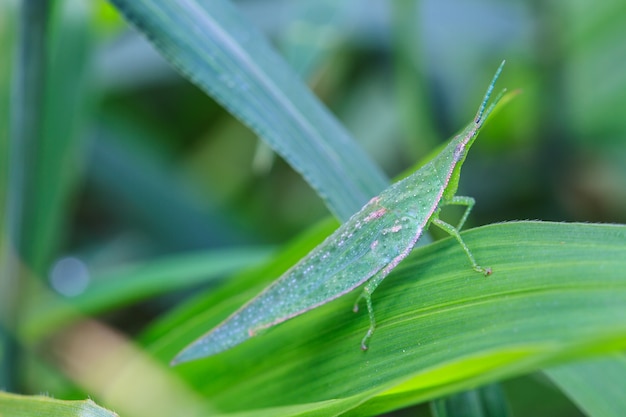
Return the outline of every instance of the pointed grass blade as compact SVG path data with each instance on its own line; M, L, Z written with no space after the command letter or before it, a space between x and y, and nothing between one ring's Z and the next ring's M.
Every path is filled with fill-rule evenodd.
M180 72L214 98L262 138L297 170L326 202L330 210L341 220L345 220L370 198L384 188L388 182L384 175L337 121L314 96L260 33L252 27L227 0L202 1L192 0L174 2L167 0L111 0L118 8L161 52Z

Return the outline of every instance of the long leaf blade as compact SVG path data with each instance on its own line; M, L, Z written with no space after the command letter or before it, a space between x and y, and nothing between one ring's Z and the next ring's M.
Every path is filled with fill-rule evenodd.
M301 174L326 202L332 212L341 220L345 220L369 199L387 185L387 180L380 170L351 138L345 130L310 92L262 36L237 11L229 2L222 0L206 2L191 0L173 2L166 0L112 0L122 13L141 30L170 61L188 78L218 101L253 130Z
M450 239L417 249L390 276L374 295L374 307L379 326L366 353L359 351L359 342L368 325L367 317L351 313L354 297L343 297L284 324L223 354L180 366L179 370L224 411L248 411L291 404L307 405L307 410L353 409L348 415L375 415L511 376L523 374L572 359L623 349L626 345L626 260L623 255L626 239L626 226L532 222L517 222L487 226L463 233L464 239L480 262L493 268L493 275L487 278L477 275L469 266L462 250ZM186 323L154 341L151 349L166 363L183 346L203 333L207 325L218 321L239 305L244 297L254 295L258 288L251 288L245 295L235 294L233 300L225 300Z

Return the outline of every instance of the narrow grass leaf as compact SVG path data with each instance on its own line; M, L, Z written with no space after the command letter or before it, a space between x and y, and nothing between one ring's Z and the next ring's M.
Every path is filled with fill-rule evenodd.
M206 1L192 0L173 2L166 0L111 0L121 12L154 43L157 48L189 79L213 97L260 136L296 170L300 173L326 202L330 210L341 220L345 220L371 197L381 191L388 184L385 176L328 111L319 102L264 38L227 0Z

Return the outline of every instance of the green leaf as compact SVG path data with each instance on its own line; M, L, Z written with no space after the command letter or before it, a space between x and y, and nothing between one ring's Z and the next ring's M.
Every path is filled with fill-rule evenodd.
M626 408L626 398L624 391L626 384L626 359L623 354L619 354L544 370L545 374L575 403L590 417L618 417L623 415Z
M44 396L27 396L12 394L0 391L0 415L10 417L30 417L34 416L43 417L117 417L118 415L99 406L90 400L74 401L68 401L58 400Z
M478 261L493 269L493 275L486 278L472 270L462 250L454 240L447 239L416 249L390 276L373 295L374 308L379 325L365 354L359 348L359 343L369 324L366 314L355 315L351 310L356 295L343 297L286 323L223 354L177 367L190 382L212 399L217 408L227 411L249 411L270 407L298 406L308 409L307 413L289 412L274 415L302 415L354 409L346 415L375 415L497 380L530 372L576 358L623 349L626 345L626 291L626 226L532 222L516 222L488 226L464 232L463 237ZM164 362L168 362L180 348L201 335L207 328L218 322L256 293L262 283L242 294L232 293L230 299L214 300L213 306L189 321L174 326L160 338L156 337L150 347ZM282 257L280 263L287 267L309 250L303 247ZM256 281L272 279L262 275ZM246 285L253 281L248 275Z
M220 0L205 2L194 0L183 2L172 2L168 0L112 0L122 13L144 33L155 45L184 75L214 98L261 137L299 172L326 202L330 209L339 219L346 220L357 208L388 185L385 176L335 119L319 102L260 34L238 12L228 1Z

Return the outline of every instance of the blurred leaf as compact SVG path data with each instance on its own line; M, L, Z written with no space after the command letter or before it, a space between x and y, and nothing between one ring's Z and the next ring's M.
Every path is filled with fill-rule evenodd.
M104 124L98 127L99 134L91 144L89 164L86 174L100 195L113 199L118 203L107 208L132 223L134 227L143 228L148 231L148 235L168 250L192 250L201 248L240 244L252 239L229 213L212 200L200 198L193 188L176 171L172 164L167 162L165 157L155 152L151 136L140 128L130 128L129 124L117 118L106 118Z
M0 391L0 415L10 417L33 417L31 416L45 417L117 417L117 414L100 407L91 400L75 401L63 401L44 396L25 396L8 393Z
M618 417L623 415L626 408L626 398L624 390L626 386L626 359L623 354L619 354L544 370L545 374L575 403L590 417Z
M9 180L7 169L3 168L0 172L0 223L0 355L0 387L11 387L13 378L11 365L12 359L13 342L5 320L12 316L8 309L14 304L10 301L13 297L12 288L13 282L10 276L12 268L9 264L9 259L13 256L9 242L7 229L9 220L7 210L9 204L8 193ZM9 166L9 134L11 99L11 69L12 59L1 59L0 64L0 166L5 167ZM9 2L1 2L0 7L0 47L5 57L11 57L15 55L15 46L17 14L17 6Z
M286 323L223 354L176 367L223 411L248 410L297 404L320 413L359 406L346 415L372 415L418 403L492 381L529 372L574 358L622 349L626 346L626 260L623 255L626 241L626 227L617 225L563 224L535 222L518 222L487 226L462 233L478 261L493 268L494 274L487 279L472 271L459 245L449 238L418 249L391 274L374 295L374 307L379 325L367 352L360 351L358 345L369 323L365 314L354 315L351 310L354 297L343 297ZM183 347L226 316L257 292L262 283L219 303L216 293L215 304L183 323L171 322L172 328L160 327L149 348L166 363ZM277 273L300 258L310 248L300 247L281 257L280 264L272 266ZM263 269L257 280L267 280L268 269ZM245 280L248 286L252 280L249 275Z
M48 334L69 321L77 318L77 314L93 315L152 297L190 288L200 284L205 284L232 273L255 265L266 259L271 252L269 248L254 248L250 247L207 251L159 258L158 260L122 266L87 278L90 284L83 293L74 297L64 298L56 293L46 292L36 299L33 306L28 309L22 323L22 332L29 339L39 339L42 333Z
M0 61L0 166L4 167L8 166L9 157L8 153L9 149L9 128L11 81L11 59L4 59ZM15 54L16 8L13 4L7 2L0 3L0 49L6 57L11 57ZM6 168L0 171L0 207L6 207L6 196L8 180ZM5 237L4 230L4 226L6 219L3 214L0 218L0 252L0 254L5 254L1 247Z
M45 79L46 73L46 35L51 6L47 1L29 0L20 3L16 37L17 41L14 70L11 77L9 135L7 166L2 167L8 171L6 186L6 204L2 212L6 228L6 243L3 247L0 269L0 316L1 324L0 343L0 380L4 389L12 389L18 379L17 364L18 350L11 332L15 331L19 317L20 301L23 296L22 280L27 273L22 265L30 266L33 261L29 231L33 212L32 208L37 196L37 177L35 168L43 135L43 119Z
M55 15L56 21L47 37L48 62L45 80L45 106L41 140L31 163L38 168L34 171L34 195L25 210L26 225L25 236L29 243L28 256L32 268L38 273L44 275L52 259L56 255L65 238L69 201L82 173L83 157L84 130L92 115L92 101L94 97L88 89L89 65L92 46L91 6L89 1L68 2L59 2Z
M379 169L353 140L335 119L316 99L261 35L245 20L229 2L222 0L207 2L192 0L186 2L112 0L124 15L140 29L183 74L212 96L265 140L303 176L326 202L332 212L344 221L371 197L384 189L388 182Z
M565 60L568 64L560 75L567 88L567 96L563 98L568 116L567 120L572 124L571 130L578 132L572 139L585 140L594 148L606 146L618 142L622 142L626 131L626 119L615 116L626 111L626 72L624 66L626 55L622 46L626 31L626 7L621 0L605 0L601 6L591 10L581 1L561 3L554 13L561 19L559 36L564 38L565 47L561 61Z
M434 417L505 417L511 415L505 396L504 392L498 384L492 384L480 388L464 392L450 396L448 398L436 400L431 403L431 410Z
M156 361L148 354L139 348L123 334L97 321L86 319L70 327L42 346L47 356L53 360L56 367L62 371L105 406L118 412L125 417L169 417L173 416L200 417L215 415L213 409L206 399L191 387L167 366Z
M318 0L313 2L309 1L293 2L294 11L280 36L280 48L290 66L305 80L310 79L334 49L338 47L345 35L346 16L349 8L354 7L353 1L338 2L331 0Z
M420 2L415 0L401 0L390 3L393 8L394 25L395 61L397 101L398 103L397 110L400 114L400 120L406 135L410 141L409 146L418 155L422 156L426 154L436 145L438 133L434 125L433 108L429 95L427 83L427 64L422 36L422 27L415 24L416 19L420 19Z

